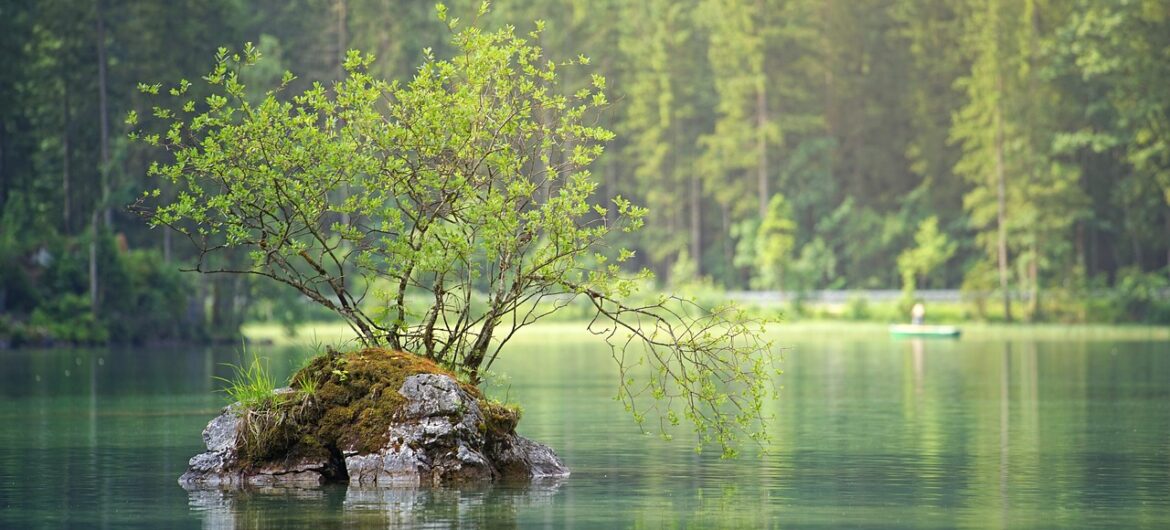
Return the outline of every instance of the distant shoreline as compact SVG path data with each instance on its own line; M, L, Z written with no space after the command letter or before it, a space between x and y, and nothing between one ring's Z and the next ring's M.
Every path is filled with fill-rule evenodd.
M973 322L961 325L963 332L962 340L972 341L999 339L1056 339L1077 338L1091 340L1170 340L1170 326L1134 324L1014 324ZM341 322L308 322L298 326L296 336L289 336L281 325L265 323L250 323L243 326L242 333L248 341L276 345L337 345L353 339L353 333ZM840 336L844 338L869 337L887 339L889 323L825 319L809 319L769 325L769 332L782 343L788 338ZM533 325L517 335L516 340L544 340L547 336L588 335L587 321L552 322Z

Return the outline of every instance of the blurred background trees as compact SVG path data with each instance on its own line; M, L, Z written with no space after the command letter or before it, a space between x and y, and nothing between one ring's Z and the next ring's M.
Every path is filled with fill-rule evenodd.
M554 57L584 49L614 96L601 124L620 133L596 168L604 196L622 195L650 208L647 230L622 243L638 250L634 266L648 266L665 280L673 268L725 288L897 288L904 283L899 261L929 218L954 249L915 274L919 286L960 288L991 296L1017 319L1062 318L1045 302L1166 283L1170 241L1170 8L1168 0L806 0L556 1L514 0L495 6L486 25L513 23L526 32L537 18L548 25L539 42ZM92 322L92 338L186 338L230 331L254 309L286 306L248 282L171 274L192 252L164 231L152 231L125 207L149 187L143 151L126 140L122 117L132 109L147 114L135 85L194 77L206 71L218 46L256 42L268 60L254 75L276 80L287 68L302 87L339 78L346 49L359 48L379 56L372 72L391 79L408 79L427 48L446 54L449 36L427 2L391 0L38 0L10 0L0 5L0 267L0 326L73 317ZM451 16L474 17L478 1L450 1ZM590 82L566 71L567 92ZM117 319L146 327L140 332L114 328ZM140 317L150 314L179 325L159 327ZM768 208L781 195L782 212Z

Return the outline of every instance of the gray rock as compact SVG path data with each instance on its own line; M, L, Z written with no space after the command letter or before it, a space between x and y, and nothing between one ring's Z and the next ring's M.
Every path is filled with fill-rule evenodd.
M298 487L317 486L330 482L337 474L338 464L331 459L325 458L305 458L293 462L269 466L243 474L243 483L249 486L263 486Z
M419 418L458 414L464 414L471 408L482 417L474 398L461 388L458 383L449 377L435 374L421 374L407 377L398 392L409 401L404 408L404 416L408 418Z
M204 485L208 486L235 485L240 484L241 477L230 469L237 461L235 444L241 420L231 406L224 408L218 416L211 420L202 432L202 437L207 450L190 458L188 470L179 478L180 484L187 486Z
M179 482L186 488L257 486L312 486L334 481L345 481L356 486L393 487L488 482L505 478L565 477L570 472L550 448L511 432L489 434L486 420L477 400L450 377L433 374L421 374L406 378L397 392L407 400L387 432L387 442L375 452L360 453L355 447L332 448L338 456L331 458L301 459L244 471L240 469L237 446L241 420L232 407L225 408L202 432L207 451L194 456Z
M244 472L238 469L237 439L242 421L238 413L238 403L227 407L204 428L202 435L207 451L190 458L188 470L178 480L184 487L265 486L279 486L286 485L307 486L324 484L337 474L337 465L326 458L317 459L305 458L275 466L271 466ZM280 389L276 392L287 392L287 389Z
M420 484L422 475L420 471L428 466L425 456L416 452L408 446L382 448L378 453L345 457L345 465L350 484L365 486L416 486Z
M212 420L202 432L203 439L208 452L227 452L233 450L240 423L240 417L233 411L232 407L226 407L221 414Z
M498 473L480 450L485 442L479 428L485 420L476 400L449 376L421 374L406 378L398 393L407 399L399 420L391 426L387 445L374 454L347 456L345 460L350 483L365 486L439 484L455 482L490 481L498 477Z
M488 455L503 475L508 477L521 478L565 477L570 474L569 470L550 447L521 436L514 434L507 439L493 445Z

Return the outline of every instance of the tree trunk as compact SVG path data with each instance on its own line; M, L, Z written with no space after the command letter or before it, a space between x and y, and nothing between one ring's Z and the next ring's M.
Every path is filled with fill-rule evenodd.
M348 40L347 31L347 7L346 0L337 0L336 6L337 14L337 79L340 83L346 76L344 65L347 51ZM341 199L343 205L349 196L349 187L348 182L344 182L340 187ZM342 212L340 215L340 221L342 225L348 227L351 221L349 212Z
M479 370L486 356L486 352L490 345L494 330L497 324L497 319L499 318L498 311L493 308L484 320L476 340L467 356L464 359L462 364L464 370L469 376L473 385L480 383L480 377Z
M90 225L91 238L89 244L89 284L91 308L96 316L99 309L99 299L98 292L99 288L97 262L98 216L98 212L95 208L91 214Z
M1032 247L1032 258L1030 262L1028 271L1030 287L1029 312L1029 320L1035 322L1039 318L1040 306L1039 300L1040 294L1040 290L1038 278L1039 245L1038 240L1034 237Z
M344 66L347 50L348 39L347 34L347 7L346 0L337 0L335 7L337 14L336 26L337 36L337 75L339 81L345 78L345 71Z
M1029 0L1025 11L1031 11L1030 22L1030 31L1028 35L1028 98L1029 102L1026 117L1026 125L1029 131L1029 136L1034 137L1039 131L1035 117L1036 112L1042 106L1038 99L1036 67L1038 53L1037 48L1037 37L1040 33L1040 8L1034 0ZM1030 292L1028 312L1029 321L1034 322L1039 318L1039 303L1040 289L1038 279L1038 263L1040 259L1039 249L1041 248L1038 235L1034 233L1031 244L1032 258L1029 263L1028 271ZM1030 179L1035 182L1037 169L1035 163L1029 163ZM1030 138L1028 147L1031 152L1040 142L1034 138Z
M95 0L97 33L98 75L99 102L100 164L99 172L101 176L101 210L105 226L109 228L112 223L112 214L109 207L110 187L110 173L109 128L107 90L107 64L104 21L103 17L102 0Z
M71 126L71 110L68 83L63 78L63 92L62 96L63 110L62 145L62 195L63 201L62 210L63 234L67 236L71 231L71 170L70 166L71 138L70 130Z
M832 47L833 42L829 37L829 31L825 30L821 42L823 58L824 86L825 130L827 137L839 140L836 133L838 129L838 124L834 93L835 92L834 59ZM833 0L825 0L821 12L821 22L827 26L833 9ZM833 151L840 153L839 148Z
M1088 271L1085 240L1085 229L1083 221L1077 221L1075 231L1075 252L1077 263L1085 274L1088 277ZM1170 218L1168 218L1168 229L1170 229Z
M1101 267L1100 262L1100 244L1099 237L1100 231L1095 227L1089 226L1089 236L1087 242L1087 254L1086 277L1091 277L1099 272Z
M994 124L995 128L994 155L995 174L997 186L997 229L998 234L997 243L999 283L1003 298L1005 320L1012 322L1011 305L1011 294L1009 290L1006 221L1006 181L1004 163L1004 134L1003 130L1001 101L997 99L995 106ZM997 90L1002 96L1003 88L1002 74L997 73Z
M758 199L759 219L764 219L767 214L769 195L767 147L766 129L768 118L765 83L760 78L756 93L757 141L757 150L758 158L757 171Z

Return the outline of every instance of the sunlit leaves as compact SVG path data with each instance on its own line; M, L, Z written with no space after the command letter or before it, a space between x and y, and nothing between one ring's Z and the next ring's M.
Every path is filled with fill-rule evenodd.
M202 79L213 89L200 104L190 100L177 104L190 118L183 118L166 105L156 107L153 117L169 123L165 136L135 134L147 143L165 146L174 156L172 163L153 166L151 173L181 186L173 201L156 205L151 220L200 236L205 254L230 246L250 247L254 273L272 276L333 304L351 298L355 305L343 317L360 320L369 341L409 342L413 331L404 328L403 291L440 283L444 293L460 293L464 303L487 292L490 312L503 313L529 292L560 288L556 279L583 267L576 258L603 239L613 224L638 225L639 210L629 205L608 223L588 206L596 185L582 169L598 157L611 132L580 123L593 104L568 105L566 98L548 88L557 82L557 64L508 28L494 33L471 27L453 36L461 52L447 62L429 54L413 80L403 85L376 80L366 73L375 58L353 50L346 55L347 80L330 87L319 84L288 98L271 89L261 101L248 101L238 72L260 60L260 52L249 43L239 54L220 48L212 71ZM380 317L367 315L357 299L392 308ZM487 319L481 314L447 333L464 332ZM597 77L586 96L596 101L605 81ZM360 281L333 285L353 267ZM176 96L186 93L190 84L184 80L169 92ZM158 95L161 85L141 85L142 92ZM548 154L570 144L571 150L552 159ZM463 312L441 300L442 311ZM439 5L438 15L446 20L446 9ZM294 78L285 72L282 87Z
M269 89L261 99L245 89L240 72L258 62L261 53L249 44L238 54L220 48L213 70L203 78L211 92L200 102L178 100L155 108L154 118L167 124L165 136L139 135L164 147L170 155L152 166L151 174L175 184L174 198L157 202L148 212L152 222L186 233L201 250L196 270L256 274L287 284L344 318L364 342L415 351L467 374L474 382L517 329L537 321L558 308L580 295L606 306L631 295L651 277L647 270L630 275L618 265L634 257L630 250L609 247L610 232L641 229L647 210L619 196L609 205L596 204L597 182L588 171L614 133L593 124L595 111L607 103L604 78L597 76L573 99L558 88L561 70L587 65L588 59L558 64L533 44L543 27L540 23L530 40L516 35L512 26L490 32L474 26L453 33L454 57L440 60L429 51L413 79L404 83L382 81L368 74L375 57L352 50L345 57L346 79L329 86L318 83L295 95ZM696 369L673 381L711 407L726 408L729 390L699 376L728 377L740 386L750 374L720 359L746 359L767 351L739 345L732 313L709 313L695 330L728 329L730 342L713 332L658 335L683 357L652 363L662 370L680 361ZM729 428L721 418L683 409L682 416L723 434ZM250 258L244 268L226 268L216 256L235 246ZM655 396L670 400L679 390L662 378L654 379ZM643 310L673 322L666 305ZM453 29L456 23L440 4L437 15ZM185 94L188 85L181 82L172 94ZM159 87L143 86L145 92L156 95ZM708 441L728 442L721 434ZM294 77L284 74L282 88Z

